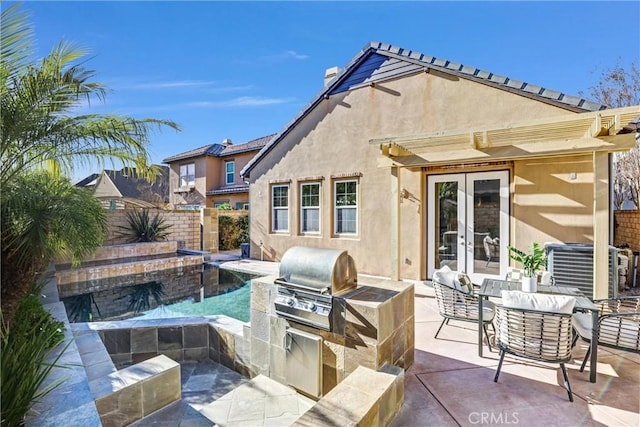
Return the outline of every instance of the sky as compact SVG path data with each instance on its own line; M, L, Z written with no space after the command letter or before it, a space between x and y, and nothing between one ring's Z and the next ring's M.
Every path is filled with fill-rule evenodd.
M373 40L467 65L569 94L589 98L589 91L600 79L601 73L619 63L627 67L633 61L640 66L640 1L493 2L377 1L336 2L286 1L236 2L210 1L77 1L24 1L21 7L30 13L41 58L63 39L90 50L85 67L98 73L94 79L110 88L105 102L81 106L77 111L174 120L182 131L168 129L152 134L150 152L153 163L161 163L166 157L228 138L237 144L279 132L322 90L325 69L335 66L343 67ZM73 175L74 182L97 170L78 170ZM4 7L14 3L3 1Z

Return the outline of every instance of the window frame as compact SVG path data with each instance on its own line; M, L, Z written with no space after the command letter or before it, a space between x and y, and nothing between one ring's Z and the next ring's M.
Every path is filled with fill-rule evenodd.
M308 182L301 182L299 185L300 196L299 197L299 225L300 234L306 234L317 235L321 234L322 226L322 212L321 208L322 202L322 189L321 182L317 181L310 181ZM316 206L304 206L304 193L303 186L317 186L317 195L318 201ZM305 230L305 226L304 222L305 216L304 217L305 210L317 210L318 214L318 230Z
M333 235L340 237L352 237L358 235L359 227L359 208L358 210L359 189L360 183L358 179L336 179L333 183L333 216L334 214L333 223ZM338 190L337 188L339 184L347 184L350 183L355 183L355 204L353 205L339 206L337 202L338 194ZM351 232L338 232L339 218L338 211L350 209L355 210L355 231Z
M229 161L225 161L225 185L230 185L235 183L235 161L233 160L227 160ZM232 170L230 173L229 170L229 166L232 166ZM228 179L231 174L231 180Z
M184 163L179 165L179 188L190 187L195 187L195 162L191 162L189 163ZM193 174L189 174L190 166L192 169ZM183 186L183 178L187 177L184 180L185 184ZM185 168L185 173L183 173L183 168ZM188 179L192 176L192 180Z
M271 233L289 233L290 227L290 201L291 193L290 189L291 187L289 183L284 184L275 184L271 186L270 196L271 214ZM279 206L275 206L275 190L282 188L287 188L287 194L286 199L287 203L286 207ZM276 219L276 212L286 210L287 224L286 229L276 229L277 222Z

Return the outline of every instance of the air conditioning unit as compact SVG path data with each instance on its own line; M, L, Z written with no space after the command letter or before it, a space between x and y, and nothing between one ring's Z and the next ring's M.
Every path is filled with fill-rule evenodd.
M547 243L545 246L545 251L548 257L547 268L551 273L554 279L555 285L562 286L575 287L579 289L587 296L593 299L594 295L593 282L593 244L571 243ZM618 257L619 249L613 246L609 246L608 269L609 273L608 294L609 298L617 297L619 276L618 275Z

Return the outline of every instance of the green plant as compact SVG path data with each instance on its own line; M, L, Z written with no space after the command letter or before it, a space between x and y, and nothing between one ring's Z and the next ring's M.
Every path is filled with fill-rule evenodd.
M51 372L56 367L62 367L57 364L69 344L62 348L56 356L54 351L64 340L64 323L55 320L43 307L38 297L32 293L21 299L15 313L14 321L9 325L2 319L0 327L0 371L2 403L1 426L15 426L24 425L26 416L33 405L64 382L63 377L45 384Z
M249 243L249 229L248 216L244 215L237 218L234 218L230 216L222 215L218 217L219 223L219 250L226 250L235 249L239 248L241 243Z
M152 218L148 209L132 210L126 213L128 225L124 226L117 226L117 233L121 236L126 238L128 242L132 243L143 242L155 242L165 240L170 233L169 231L172 225L166 224L164 217L162 217L158 211Z
M537 243L533 241L530 252L525 252L519 249L509 245L507 248L509 252L509 257L517 262L521 263L523 268L525 277L534 277L536 272L546 267L547 259L543 248Z

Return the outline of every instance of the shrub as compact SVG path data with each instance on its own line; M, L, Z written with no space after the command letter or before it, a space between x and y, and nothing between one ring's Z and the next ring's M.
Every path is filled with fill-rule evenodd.
M13 321L9 327L3 320L0 329L0 367L2 406L1 426L8 426L24 425L26 415L32 406L50 392L63 383L62 379L50 383L43 387L45 381L66 349L66 347L55 357L51 360L53 350L64 341L64 326L62 322L57 321L46 311L35 293L31 293L23 298L18 305Z
M148 242L154 242L166 240L169 233L169 229L173 226L165 224L165 220L158 212L151 218L148 208L140 210L132 210L127 212L127 217L128 225L124 226L118 226L118 235L126 238L129 243Z
M233 217L221 215L218 219L219 229L219 250L225 250L238 249L241 243L247 243L249 240L248 216L244 215L234 219Z

